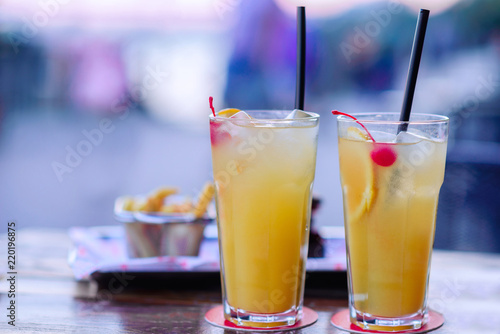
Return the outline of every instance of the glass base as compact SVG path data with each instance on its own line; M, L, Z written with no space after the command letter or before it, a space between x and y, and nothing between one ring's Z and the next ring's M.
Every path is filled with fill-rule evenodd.
M363 329L378 331L394 332L419 329L428 322L428 318L427 309L407 316L394 318L376 316L359 311L351 307L350 312L350 317L351 323Z
M224 318L238 326L264 328L271 328L294 325L302 319L302 307L295 308L285 311L286 312L267 314L251 312L235 308L224 302Z

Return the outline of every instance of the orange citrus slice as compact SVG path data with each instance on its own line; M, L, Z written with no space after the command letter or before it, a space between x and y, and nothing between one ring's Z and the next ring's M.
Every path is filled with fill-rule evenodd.
M239 109L231 108L227 108L222 110L217 113L217 116L226 117L228 118L232 116L240 111Z
M371 139L370 138L365 131L364 133L361 129L354 127L349 127L347 130L347 139L355 140L360 141L368 141Z
M343 187L345 208L347 212L349 221L359 220L365 213L369 211L377 195L372 161L370 157L370 151L371 145L366 145L366 150L359 147L341 153L341 174ZM367 142L371 140L366 133L359 129L351 126L347 131L346 139L350 142L355 141Z

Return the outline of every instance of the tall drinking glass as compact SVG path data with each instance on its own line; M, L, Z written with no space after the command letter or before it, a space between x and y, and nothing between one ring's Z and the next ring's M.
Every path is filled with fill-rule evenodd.
M409 122L398 122L399 114L392 113L376 114L367 113L354 115L365 128L346 116L338 116L338 124L340 172L343 195L347 252L350 322L364 329L391 331L421 328L427 321L427 299L429 268L434 238L436 213L440 188L443 182L447 147L448 117L436 115L414 114ZM400 131L406 127L408 131Z
M213 171L215 180L217 217L224 313L225 319L242 326L263 327L275 327L295 324L301 317L311 209L312 189L315 171L319 115L312 113L302 113L303 118L284 119L290 111L248 111L249 118L210 116L210 123Z

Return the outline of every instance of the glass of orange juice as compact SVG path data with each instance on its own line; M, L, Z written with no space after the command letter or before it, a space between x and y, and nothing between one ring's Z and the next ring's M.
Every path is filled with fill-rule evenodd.
M311 209L312 189L315 171L319 115L307 112L273 111L252 111L244 112L234 109L227 109L210 118L210 124L213 172L215 181L217 217L224 313L225 319L237 325L267 328L292 325L301 319Z
M358 122L347 116L338 116L339 157L341 182L343 196L347 254L350 317L352 323L364 329L391 331L418 329L426 323L428 317L427 298L429 268L434 238L436 213L440 188L443 182L447 147L448 117L436 115L413 114L409 122L399 122L399 114L392 113L376 114L354 114Z

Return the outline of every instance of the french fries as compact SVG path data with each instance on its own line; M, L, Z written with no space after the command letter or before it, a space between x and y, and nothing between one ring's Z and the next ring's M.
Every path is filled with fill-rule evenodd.
M134 198L130 197L125 197L127 198L124 198L123 206L123 210L126 211L135 211L135 203Z
M184 202L180 204L176 204L164 205L161 207L160 212L165 213L187 213L191 212L193 208L193 204L191 198L187 198Z
M211 182L207 182L202 190L198 199L198 201L194 208L193 212L196 218L201 218L206 211L209 204L212 200L214 196L215 192L215 188L213 184Z
M190 197L186 197L184 201L180 203L168 203L168 197L178 193L178 189L174 187L161 187L155 191L143 201L141 201L133 197L125 197L123 203L123 210L128 211L134 211L155 212L167 214L183 214L192 213L197 219L202 217L205 213L216 192L214 186L211 182L207 182L200 193L195 204Z
M156 212L160 211L164 202L165 198L178 192L177 188L168 187L160 188L150 196L147 199L143 204L139 206L138 210L134 211Z

